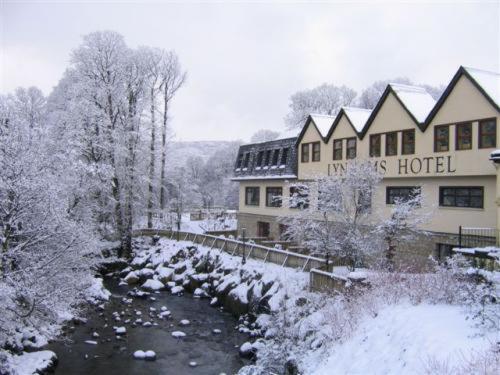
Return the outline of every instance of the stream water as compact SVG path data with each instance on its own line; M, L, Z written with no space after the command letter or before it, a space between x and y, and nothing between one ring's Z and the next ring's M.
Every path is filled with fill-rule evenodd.
M119 286L116 279L106 279L104 285L113 294L102 313L93 310L89 311L87 324L77 325L64 341L57 341L48 345L47 349L54 351L60 359L55 374L60 375L83 374L87 375L162 374L234 374L247 362L238 356L238 347L249 338L234 329L238 321L229 314L210 307L208 301L193 298L189 293L182 297L174 296L167 292L152 295L156 300L134 298L130 305L124 304L121 299L128 296L129 286ZM155 361L138 360L133 358L133 353L137 350L153 350L157 357ZM124 320L129 319L133 322L136 318L159 324L146 327L140 325L124 324ZM161 320L156 317L162 306L166 306L171 313L171 318ZM114 333L113 326L126 326L127 334L118 339ZM182 331L187 335L182 338L175 338L170 334L174 331ZM119 323L114 320L113 312L124 313ZM182 326L179 322L184 319L190 320L189 326ZM86 339L97 341L97 345L85 343ZM157 312L150 316L150 307L155 308ZM92 332L98 332L99 338L92 338ZM195 367L190 366L190 362L197 362ZM213 329L218 329L221 333L214 333ZM142 315L136 315L138 310Z

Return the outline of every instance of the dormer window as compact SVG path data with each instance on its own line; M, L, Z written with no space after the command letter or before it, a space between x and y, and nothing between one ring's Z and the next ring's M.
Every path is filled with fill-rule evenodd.
M289 148L284 148L281 157L281 165L286 165L287 163L288 156L289 150Z
M264 151L259 151L257 157L257 166L260 167L262 166L264 157Z
M241 168L243 159L243 154L239 154L238 156L236 168Z
M245 153L243 164L243 168L248 168L249 160L250 157L250 153Z
M273 153L272 164L273 166L277 166L278 165L279 155L279 149L275 149Z
M266 152L266 156L265 165L270 165L271 161L271 156L272 150L267 150Z

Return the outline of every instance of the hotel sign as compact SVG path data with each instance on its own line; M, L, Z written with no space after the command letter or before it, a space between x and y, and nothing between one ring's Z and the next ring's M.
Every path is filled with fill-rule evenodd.
M387 160L383 159L379 160L373 162L374 167L382 174L398 175L402 176L427 174L431 175L449 173L456 173L456 167L452 156L447 156L416 157L410 158L398 158L396 164L390 163L392 165L388 165ZM328 174L329 176L344 172L348 166L348 162L340 162L328 164Z

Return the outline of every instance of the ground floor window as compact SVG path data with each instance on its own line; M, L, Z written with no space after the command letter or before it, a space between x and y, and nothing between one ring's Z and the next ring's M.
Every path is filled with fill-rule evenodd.
M269 207L281 207L282 203L282 188L280 187L267 187L266 190L266 206Z
M420 187L416 186L388 186L386 189L386 204L394 204L398 201L407 201L420 194L421 192Z
M445 207L456 207L479 208L483 208L484 194L484 187L439 187L439 205Z
M257 224L257 236L259 237L263 237L268 238L270 233L270 224L271 223L258 221Z
M245 192L245 205L255 206L259 206L260 202L259 196L260 194L260 188L258 187L246 187Z

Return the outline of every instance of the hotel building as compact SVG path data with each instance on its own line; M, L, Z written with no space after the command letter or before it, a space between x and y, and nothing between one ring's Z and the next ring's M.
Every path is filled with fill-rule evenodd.
M488 228L487 235L493 242L497 241L500 224L500 171L490 159L490 154L500 147L500 135L497 129L500 117L500 74L468 68L460 67L437 102L423 88L397 84L389 84L373 110L343 107L336 117L311 114L298 135L269 142L240 146L233 180L239 181L239 198L238 231L245 227L247 236L278 240L284 228L276 221L280 216L292 214L295 210L272 199L275 195L289 196L293 184L312 181L319 176L339 173L354 159L370 159L383 176L382 183L372 197L372 210L379 217L387 216L395 197L403 197L411 193L415 188L420 190L424 199L422 209L433 210L432 219L423 227L430 235L404 249L401 254L423 261L433 254L440 257L458 244L460 228ZM314 206L313 192L311 192L311 210Z

